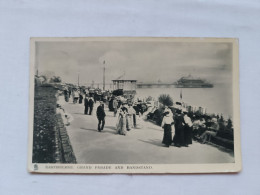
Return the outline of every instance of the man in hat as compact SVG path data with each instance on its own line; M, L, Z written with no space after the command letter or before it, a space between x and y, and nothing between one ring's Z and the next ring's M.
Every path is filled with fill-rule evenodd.
M98 121L98 130L100 133L103 129L105 124L105 117L106 115L104 109L104 104L101 100L100 103L100 104L97 109L96 113Z
M84 104L85 108L84 113L86 116L88 114L89 102L89 100L87 94L85 96Z
M90 97L89 102L88 100L89 110L89 115L92 115L93 108L94 106L94 102L93 97Z

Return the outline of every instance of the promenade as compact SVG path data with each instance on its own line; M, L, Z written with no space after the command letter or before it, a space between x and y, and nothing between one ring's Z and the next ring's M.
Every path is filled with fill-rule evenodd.
M99 104L98 102L95 106L92 115L84 115L84 104L73 104L70 98L70 102L65 102L63 96L60 96L58 102L73 118L73 119L70 125L66 127L78 164L162 164L179 164L202 163L230 163L234 162L234 157L228 153L210 145L200 143L193 141L193 144L188 147L177 148L172 146L168 148L164 147L162 143L163 132L162 128L148 121L141 120L141 124L142 128L129 130L126 136L118 135L115 130L116 119L113 115L113 112L109 112L107 107L105 108L106 114L106 122L104 130L101 132L97 132L97 127L98 121L96 117L96 109Z

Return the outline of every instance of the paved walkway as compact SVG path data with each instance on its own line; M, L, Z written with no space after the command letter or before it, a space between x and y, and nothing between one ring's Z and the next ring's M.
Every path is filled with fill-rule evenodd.
M73 104L71 101L66 103L61 95L59 102L63 107L67 113L71 114L73 118L72 124L66 128L78 163L83 164L145 164L147 163L152 164L199 163L230 163L234 161L233 156L214 147L209 145L204 145L194 141L193 144L188 147L177 148L172 146L169 148L163 147L162 143L163 131L159 126L147 121L142 121L143 128L139 129L133 129L124 136L116 134L115 127L116 119L111 111L110 113L106 107L106 122L104 130L101 132L97 132L96 104L91 115L84 115L84 104Z

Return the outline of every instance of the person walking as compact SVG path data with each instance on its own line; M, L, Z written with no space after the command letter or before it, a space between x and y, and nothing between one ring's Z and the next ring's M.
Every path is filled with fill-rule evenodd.
M164 130L164 134L163 138L162 143L165 144L166 147L169 147L171 145L172 141L172 132L171 125L172 125L174 121L173 122L173 118L169 111L167 111L166 110L165 115L163 118L161 126Z
M105 117L106 115L104 109L104 104L101 100L100 104L97 109L96 113L98 121L98 130L100 133L103 129L105 124Z
M188 145L192 144L192 125L193 125L190 117L188 116L187 111L182 112L184 113L184 120L185 124L184 129L184 134L185 144Z
M121 135L125 135L127 134L126 127L126 116L127 114L126 110L121 108L119 112L117 128L117 133Z
M77 102L79 98L79 93L76 88L74 91L74 95L73 98L74 96L73 102L74 104L77 103Z
M66 103L67 102L69 101L69 97L67 88L64 89L64 95Z
M128 131L130 130L129 121L129 115L128 111L127 104L125 101L122 105L121 109L124 113L125 120L127 132Z
M71 95L71 88L68 88L68 89L69 99Z
M89 107L89 115L92 115L93 108L94 104L94 101L92 97L91 96L88 103Z
M129 104L128 109L128 123L129 129L136 127L136 121L135 114L136 114L135 110L132 106L132 104Z
M79 104L82 104L83 96L82 90L81 92L80 90L79 97Z
M89 104L89 100L86 94L84 101L84 105L85 107L84 114L87 115L88 113Z
M114 117L116 117L118 106L118 102L116 98L113 100L113 105Z
M185 145L184 134L184 127L185 123L182 112L181 110L176 110L175 121L174 119L175 123L175 134L173 140L174 146L179 147L185 146L187 147L186 143Z

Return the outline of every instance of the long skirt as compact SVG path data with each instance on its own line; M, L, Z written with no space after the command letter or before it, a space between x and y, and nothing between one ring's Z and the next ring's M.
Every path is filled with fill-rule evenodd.
M180 146L184 146L185 145L184 132L184 127L182 127L178 125L176 125L175 128L175 134L173 140L174 145Z
M88 106L85 106L84 113L86 116L88 113Z
M171 145L172 141L172 137L171 124L165 124L164 127L164 134L162 143L168 146Z
M133 123L132 115L128 115L126 118L126 126L128 131L132 129L130 128L133 128L133 124L132 121Z
M121 135L126 135L127 131L126 130L126 117L123 117L119 116L119 121L118 121L116 129L117 129L117 133Z
M143 119L142 119L140 114L138 115L136 115L136 129L142 129L143 127Z
M185 144L187 145L192 144L192 131L191 127L190 127L186 125L184 128L184 136Z

